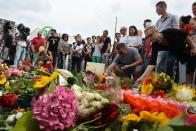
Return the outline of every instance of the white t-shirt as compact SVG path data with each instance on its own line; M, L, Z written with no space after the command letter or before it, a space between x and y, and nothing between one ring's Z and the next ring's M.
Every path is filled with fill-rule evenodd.
M127 36L121 36L119 43L123 43L127 44Z
M76 51L78 49L83 49L83 43L82 45L81 43L79 47L76 42L75 44L74 42L73 47L75 47ZM78 52L78 53L82 53L82 50L81 50L79 51Z
M101 57L101 53L100 48L97 43L96 45L95 43L94 49L95 47L93 54L93 56L96 56Z
M23 47L27 47L27 43L28 42L24 41L19 40L17 43L17 45L19 45Z
M127 40L128 46L133 46L142 45L142 38L139 36L127 36Z

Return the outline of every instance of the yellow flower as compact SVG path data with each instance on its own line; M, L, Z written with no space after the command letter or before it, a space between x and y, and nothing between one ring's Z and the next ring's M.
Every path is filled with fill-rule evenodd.
M7 89L10 89L11 87L8 81L5 85L6 90Z
M153 85L151 84L147 84L149 85L142 85L141 89L141 93L148 95L151 95L154 89Z
M156 117L155 117L157 114L157 112L155 112L151 113L147 111L143 111L141 112L140 113L140 118L145 121L155 121L156 119Z
M0 77L0 84L5 84L7 80L7 78L5 74L1 74Z
M147 111L143 111L141 112L140 113L140 119L144 121L156 122L159 123L159 126L163 126L167 124L170 120L162 111L161 113L155 112L152 113Z
M40 88L44 87L52 81L56 79L58 76L58 72L53 72L53 75L52 73L50 77L46 76L42 76L40 81L38 81L34 84L34 88Z
M155 112L151 112L153 113L146 111L141 111L139 116L138 116L135 114L128 114L128 115L121 118L122 121L125 122L138 122L142 121L147 122L152 122L157 123L160 125L158 126L163 126L167 124L170 120L162 111L161 113Z
M135 114L129 114L126 116L122 117L122 121L127 122L128 121L135 122L139 122L140 120L140 118Z

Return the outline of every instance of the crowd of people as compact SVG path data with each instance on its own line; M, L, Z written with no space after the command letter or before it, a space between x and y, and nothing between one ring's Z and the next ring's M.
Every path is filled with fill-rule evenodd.
M42 38L42 34L38 31L37 37L30 41L20 38L20 35L16 36L14 40L6 42L3 38L1 41L9 52L7 56L13 65L16 67L20 66L20 61L25 60L30 61L34 67L40 67L45 64L51 64L54 68L65 69L80 72L85 69L87 62L104 63L106 68L105 75L110 75L111 72L118 76L125 77L129 77L138 84L147 76L154 72L164 72L167 74L177 82L182 84L183 83L194 84L196 77L195 78L196 65L196 2L192 4L193 18L191 15L183 16L179 18L175 15L167 12L167 3L164 1L159 1L156 5L156 12L160 17L155 24L149 19L144 20L143 24L144 28L145 38L142 38L142 31L138 30L136 26L132 25L129 27L121 26L120 31L115 34L115 40L112 44L108 30L104 30L100 36L87 37L87 39L83 40L80 34L74 35L75 43L69 43L69 35L65 33L61 38L58 36L56 30L52 28L50 36L46 39Z

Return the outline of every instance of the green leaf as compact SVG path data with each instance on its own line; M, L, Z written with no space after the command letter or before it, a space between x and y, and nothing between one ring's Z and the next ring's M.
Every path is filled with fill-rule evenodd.
M167 124L170 126L180 126L184 125L184 122L183 122L185 118L185 114L183 114L178 117L174 119Z
M159 131L175 131L169 126L162 126L164 127L160 127L156 130Z
M49 89L48 87L48 91L46 91L46 94L49 94L54 92L55 90L55 81L52 81L50 84Z
M16 123L15 127L12 129L10 130L13 131L40 131L38 124L35 120L32 119L33 113L34 112L29 111L25 113Z
M45 71L37 69L36 71L38 75L43 75L50 76L51 74Z

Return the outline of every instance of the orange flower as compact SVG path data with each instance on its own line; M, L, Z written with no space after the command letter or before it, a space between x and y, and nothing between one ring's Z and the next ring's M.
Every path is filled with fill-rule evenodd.
M99 82L105 82L106 80L105 76L103 75L101 75L97 78L99 78Z
M164 112L167 117L170 118L174 118L178 116L182 113L179 109L172 104L170 103L161 103L157 100L156 99L152 100L150 99L146 99L140 96L134 96L130 94L126 94L122 95L124 96L124 102L128 104L130 104L132 110L136 113L138 113L142 111L159 112Z

